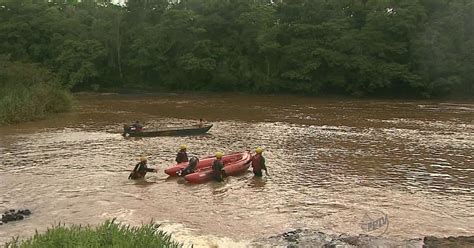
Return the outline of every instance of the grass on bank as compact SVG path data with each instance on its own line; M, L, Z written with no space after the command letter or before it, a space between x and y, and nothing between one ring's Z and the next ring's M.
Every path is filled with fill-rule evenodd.
M55 75L47 70L36 65L17 62L11 62L4 57L0 57L0 124L18 123L40 119L49 114L69 111L72 106L72 96L67 89L63 87Z
M132 227L128 225L118 224L114 220L109 220L97 227L75 225L67 227L61 224L49 229L44 233L36 233L33 237L23 241L16 238L5 244L6 248L41 248L86 247L94 248L95 247L132 247L140 248L145 247L149 248L160 247L182 247L182 245L176 242L171 240L171 236L162 231L158 230L159 224L148 224L137 227Z

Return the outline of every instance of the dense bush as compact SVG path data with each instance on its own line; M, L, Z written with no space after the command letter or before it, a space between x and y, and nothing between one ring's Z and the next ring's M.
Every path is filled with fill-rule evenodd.
M0 58L0 124L11 123L34 120L41 118L50 113L55 113L68 111L71 107L72 101L71 95L62 87L57 78L47 70L36 65L17 62L11 62L5 59Z
M31 238L20 242L17 238L12 241L4 245L8 248L51 248L74 247L102 248L104 247L135 248L143 248L182 247L179 243L171 240L171 236L163 232L158 230L159 225L155 224L149 224L138 227L133 227L126 225L117 224L114 220L108 221L98 227L82 226L75 225L67 227L63 225L59 225L47 230L46 233L37 233Z

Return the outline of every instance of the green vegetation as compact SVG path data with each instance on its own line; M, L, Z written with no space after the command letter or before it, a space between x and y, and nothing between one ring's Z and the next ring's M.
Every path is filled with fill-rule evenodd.
M5 244L6 248L43 248L82 247L94 248L95 247L136 247L138 248L147 247L151 248L156 247L183 247L179 243L172 241L170 236L158 230L159 225L155 224L149 224L138 227L132 227L118 224L113 221L107 221L103 224L95 228L79 226L75 225L70 227L59 225L51 229L48 229L46 233L42 234L37 233L30 239L23 241L17 239Z
M64 87L74 90L98 90L106 88L150 88L166 90L191 90L246 91L263 93L338 94L359 96L440 97L452 94L474 95L474 2L469 0L223 0L129 0L125 6L116 6L105 0L64 1L0 0L0 54L9 54L13 60L38 63L58 75Z
M0 57L0 124L27 121L43 118L47 113L55 113L68 111L71 107L72 99L68 91L64 90L59 82L51 72L34 64L16 62L12 62Z

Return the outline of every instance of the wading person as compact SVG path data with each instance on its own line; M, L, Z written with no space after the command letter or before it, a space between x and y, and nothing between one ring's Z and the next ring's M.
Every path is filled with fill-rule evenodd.
M188 162L188 156L186 150L187 150L187 146L186 145L182 145L181 144L180 149L177 154L176 157L175 161L178 163Z
M143 179L145 176L147 172L157 172L157 170L156 169L148 168L147 164L147 160L145 157L141 157L139 163L137 163L133 170L130 174L128 178L131 179L135 180L136 179Z
M179 176L185 176L189 174L191 174L195 172L198 164L199 163L199 159L197 157L193 156L189 159L189 163L187 167L180 171L178 173Z
M265 163L265 159L262 154L263 153L263 149L259 147L255 149L256 154L252 157L252 164L253 172L256 177L262 177L262 170L265 170L265 174L268 175L267 169Z
M223 177L225 176L224 165L222 161L223 153L219 152L218 151L215 155L216 159L214 160L212 165L213 175L213 179L220 182L223 181Z

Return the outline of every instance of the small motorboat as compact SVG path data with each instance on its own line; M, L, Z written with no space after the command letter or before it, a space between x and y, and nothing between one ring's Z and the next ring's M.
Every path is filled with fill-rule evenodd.
M204 134L210 130L213 124L208 125L200 126L199 125L183 127L172 127L156 129L144 130L140 131L136 131L132 128L124 130L123 136L136 137L148 137L171 136L184 136L197 135Z

